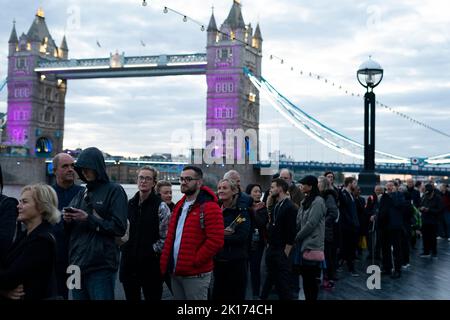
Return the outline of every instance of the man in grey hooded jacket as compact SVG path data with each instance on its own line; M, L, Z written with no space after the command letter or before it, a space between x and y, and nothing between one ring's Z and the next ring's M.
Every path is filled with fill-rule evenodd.
M113 300L116 275L119 264L119 249L115 238L125 235L127 224L127 195L120 185L110 182L106 172L105 162L101 151L94 147L83 150L77 160L75 168L79 176L86 184L86 190L78 193L71 202L69 209L64 210L64 219L70 236L69 245L69 264L80 267L81 274L81 288L72 289L72 297L76 300Z

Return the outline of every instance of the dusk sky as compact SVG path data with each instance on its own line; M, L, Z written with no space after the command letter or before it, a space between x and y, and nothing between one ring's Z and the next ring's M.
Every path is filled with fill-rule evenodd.
M375 90L379 102L450 135L450 32L449 3L442 0L353 1L241 0L244 22L255 27L259 21L263 40L262 75L278 90L311 115L328 126L359 142L363 142L363 98L355 96L366 90L356 81L356 69L371 55L385 70L384 79ZM18 35L28 31L39 6L43 8L50 32L58 47L65 33L69 49L69 58L85 58L106 57L117 51L128 56L206 52L206 32L202 32L199 26L171 12L163 14L163 7L167 6L208 25L212 5L218 26L222 24L232 5L232 0L177 0L171 1L147 0L148 5L144 7L141 0L78 0L2 1L0 25L0 81L6 77L8 41L14 18ZM113 155L140 156L158 152L172 152L176 144L171 135L179 128L190 130L206 117L206 80L204 76L193 76L82 80L69 80L66 101L65 133L64 148L96 146ZM450 139L377 106L376 149L404 157L431 156L450 152ZM279 129L281 152L300 160L355 162L322 146L291 125L265 100L261 97L260 130ZM0 93L0 111L6 111L7 98L6 89ZM270 59L270 54L282 58L283 64L277 59ZM320 79L308 76L309 72L320 75Z

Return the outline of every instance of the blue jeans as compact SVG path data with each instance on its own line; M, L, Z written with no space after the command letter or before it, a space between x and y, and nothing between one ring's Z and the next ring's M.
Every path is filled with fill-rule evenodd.
M73 289L72 294L73 300L114 300L114 294L116 275L116 271L110 270L99 270L81 276L81 289Z

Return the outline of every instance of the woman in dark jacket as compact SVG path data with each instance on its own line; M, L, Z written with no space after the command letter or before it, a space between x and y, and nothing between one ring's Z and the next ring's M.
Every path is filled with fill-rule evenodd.
M251 221L251 235L249 257L250 270L253 298L259 298L260 294L261 264L263 254L267 239L267 231L266 226L269 220L268 211L265 205L261 200L262 192L262 187L258 184L249 184L246 189L246 193L252 197L254 204L250 213Z
M327 270L323 283L324 288L330 289L334 287L334 282L336 278L337 252L337 248L334 242L334 232L335 226L339 213L337 205L337 201L338 195L326 177L320 176L318 179L318 187L321 195L325 202L325 205L327 210L325 218L325 255Z
M49 298L53 297L56 291L55 264L55 241L51 233L51 224L57 223L60 219L60 213L57 209L57 197L55 191L50 186L42 184L37 184L24 187L22 191L18 207L19 214L18 221L22 222L26 227L26 232L16 240L8 253L4 262L0 269L0 289L5 297L13 299L37 300Z
M3 180L1 166L0 167L0 231L0 263L4 258L13 241L14 235L16 230L17 222L16 224L17 216L17 199L3 195Z
M227 179L221 179L218 185L218 195L223 214L224 224L224 245L222 249L214 258L214 284L212 294L212 300L244 300L247 282L247 270L248 244L250 228L250 218L248 208L240 208L237 204L237 200L238 188L234 181Z

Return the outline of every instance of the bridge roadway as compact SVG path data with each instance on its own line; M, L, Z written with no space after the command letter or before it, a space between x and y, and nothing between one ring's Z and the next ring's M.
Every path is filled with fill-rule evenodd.
M388 276L381 276L381 289L377 289L369 290L366 284L369 274L366 273L367 267L371 262L366 260L367 250L359 258L360 260L355 263L356 271L361 275L358 277L353 277L346 271L338 272L338 280L334 289L330 290L320 289L319 294L319 300L450 300L450 275L448 271L450 268L450 242L446 240L438 240L438 259L434 260L429 258L425 259L419 257L422 245L420 240L415 250L411 250L411 266L406 270L402 271L402 275L400 279L392 279ZM116 299L123 301L124 297L121 284L117 281L116 286ZM163 300L171 300L172 296L170 292L164 284L163 296ZM250 285L249 283L247 290L247 299L252 300ZM279 298L273 293L269 296L269 300L275 300ZM304 295L300 289L299 300L304 300ZM265 270L264 259L263 260L262 270Z

